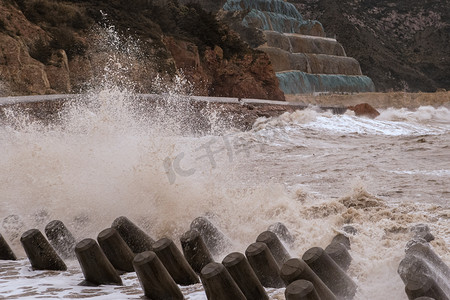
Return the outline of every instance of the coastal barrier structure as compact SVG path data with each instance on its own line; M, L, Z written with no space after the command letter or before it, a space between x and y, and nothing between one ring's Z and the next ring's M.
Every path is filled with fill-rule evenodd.
M76 243L75 238L62 221L58 220L53 220L47 224L44 231L50 243L59 255L63 258L72 258L76 256L74 250Z
M32 266L33 270L48 270L63 271L67 270L67 267L63 260L62 260L44 236L38 229L30 229L23 233L20 239L20 241Z
M256 48L266 53L269 57L279 82L281 90L286 94L342 93L373 92L375 88L374 84L370 78L363 75L359 63L356 59L347 56L343 46L334 38L326 37L324 29L321 23L315 20L305 20L295 6L287 1L279 0L229 0L223 5L223 10L240 13L242 17L242 25L247 27L254 28L263 33L265 42Z
M189 106L190 116L187 121L191 122L187 127L196 132L207 132L213 125L206 112L214 110L219 112L218 117L234 128L245 131L251 129L258 118L263 117L267 118L279 116L286 112L290 113L310 107L301 102L273 101L269 100L221 97L179 96L184 104ZM26 111L31 120L41 121L45 124L58 123L64 115L66 107L72 105L89 105L90 97L85 94L62 94L58 95L44 95L0 97L0 122L4 121L9 122L8 112L11 107L15 110ZM135 105L144 116L151 117L160 109L156 108L166 105L171 96L164 94L134 94L130 104ZM330 111L334 114L344 114L348 108L344 106L330 106L325 105L315 107L317 110ZM137 254L143 250L152 250L147 246L155 241L147 236L145 245L128 245ZM128 244L125 231L122 236ZM121 230L115 229L122 235ZM122 230L127 231L127 226ZM280 228L275 230L284 230Z
M184 256L171 239L163 238L155 242L150 236L126 217L122 216L113 221L114 228L103 229L98 235L98 244L94 239L86 238L79 242L72 248L73 237L61 221L57 220L51 222L45 227L53 240L58 234L71 241L70 246L79 262L85 279L80 285L96 286L101 285L124 285L121 276L124 272L135 272L138 278L145 296L154 299L184 299L179 286L197 284L201 281L208 299L213 300L244 299L270 299L265 288L285 288L286 300L309 299L354 299L358 287L347 271L352 262L350 246L351 236L357 234L357 230L349 225L343 227L341 233L334 236L326 248L314 247L306 251L301 258L291 258L288 244L282 241L293 239L284 223L274 223L268 228L278 232L266 231L258 235L257 242L250 244L245 251L245 255L239 252L232 252L225 256L221 263L214 261L207 244L204 240L216 241L221 240L231 242L219 227L206 217L202 216L193 221L190 230L183 234L180 240ZM416 224L411 229L414 238L406 245L405 258L399 263L398 274L405 284L405 292L409 300L425 299L449 300L450 290L450 268L433 250L429 243L434 237L426 224ZM21 242L34 270L43 270L66 271L67 267L52 246L59 247L57 243L50 244L38 229L31 229L22 234ZM16 257L3 238L0 246L1 260L15 260ZM122 226L126 227L128 243L134 245L145 245L142 252L134 254L116 228L123 230ZM69 254L65 259L72 259Z
M398 273L405 285L405 291L409 299L415 299L421 297L428 297L432 299L437 299L450 300L450 268L432 249L429 243L423 238L416 236L406 245L405 255L404 259L400 262L398 269Z

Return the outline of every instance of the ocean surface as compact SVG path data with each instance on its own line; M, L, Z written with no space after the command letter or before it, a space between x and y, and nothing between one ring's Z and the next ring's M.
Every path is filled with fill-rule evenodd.
M417 109L384 109L375 120L354 116L352 112L337 116L314 107L273 118L258 118L251 130L243 132L232 127L233 120L240 117L206 107L201 113L210 124L207 129L197 122L198 113L184 95L189 93L189 84L180 76L170 83L157 78L153 88L165 94L164 99L149 112L132 93L134 83L126 77L128 69L138 67L140 49L131 38L122 39L112 27L105 27L99 46L106 55L104 74L87 84L86 94L64 106L54 120L41 121L13 107L2 108L5 117L0 122L0 231L18 256L19 261L0 261L0 298L17 299L81 298L90 299L141 299L143 292L134 273L122 275L123 286L84 287L78 285L84 278L77 260L67 261L68 272L33 271L20 244L20 237L27 229L36 228L42 231L51 220L61 219L78 240L94 238L120 216L127 216L155 239L170 237L179 245L179 239L195 217L206 216L233 241L228 250L214 259L219 262L231 251L244 252L262 231L275 222L283 222L296 240L289 249L291 257L301 257L307 249L317 246L325 248L344 225L349 224L357 229L357 234L350 235L352 263L348 273L358 285L356 300L407 300L397 268L404 255L405 244L412 238L410 226L427 223L436 239L430 243L433 249L449 265L450 258L450 104L439 107L424 106ZM187 299L206 299L202 285L181 288ZM267 289L271 299L284 299L284 289Z
M44 231L45 224L54 219L62 220L79 240L89 237L95 239L100 231L109 227L116 217L124 215L140 226L156 240L163 237L173 238L179 247L179 237L189 229L190 221L199 216L208 216L233 242L227 252L215 259L220 262L225 255L233 251L243 252L271 223L284 222L296 240L289 250L293 257L301 257L307 249L317 246L325 248L346 223L357 229L357 234L350 235L352 263L348 272L358 285L357 299L407 299L403 283L397 273L398 264L404 256L405 245L411 239L410 226L422 223L428 224L436 239L431 242L432 248L449 265L450 260L450 111L448 107L421 107L417 109L386 109L375 119L354 116L351 111L338 116L314 107L273 118L258 118L251 130L244 132L231 128L232 119L223 119L213 109L203 112L212 125L208 131L192 133L190 101L175 94L167 94L165 104L156 109L151 118L141 113L131 92L111 86L84 95L86 102L72 102L60 113L58 121L47 124L33 120L24 112L6 109L7 120L0 126L0 230L20 259L0 262L0 298L13 299L66 298L107 299L139 299L143 294L135 273L123 274L124 286L83 287L77 285L84 279L77 261L66 261L69 268L67 272L33 271L20 244L20 235L31 227ZM207 299L200 284L181 288L187 299ZM284 289L267 289L272 299L284 299Z

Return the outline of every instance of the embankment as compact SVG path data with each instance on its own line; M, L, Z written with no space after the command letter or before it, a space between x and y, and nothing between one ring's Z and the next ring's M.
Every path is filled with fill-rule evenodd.
M282 101L275 101L255 99L228 98L222 97L212 97L190 96L182 99L180 103L174 105L181 105L189 111L189 121L196 126L195 130L204 131L208 129L211 125L206 112L213 111L217 114L217 117L225 120L229 120L230 126L244 130L250 129L258 117L273 117L278 116L284 113L306 108L307 106L300 103L289 103ZM63 95L22 96L18 97L0 97L0 120L8 120L8 111L23 112L26 114L29 121L42 121L45 123L51 123L60 121L61 115L68 106L72 104L79 104L90 101L85 95L69 94ZM135 96L131 108L137 109L139 114L144 114L150 116L161 109L165 110L167 105L171 105L166 95L144 94L140 94ZM346 111L346 107L322 107L325 109L331 109L335 113L342 113ZM171 110L168 106L167 110Z
M300 103L306 105L311 104L321 106L352 106L361 103L367 103L376 108L382 109L390 107L397 108L410 108L412 109L427 105L436 107L443 106L450 106L450 92L422 93L391 92L389 93L369 93L347 94L341 94L299 95L286 95L286 100L290 102Z

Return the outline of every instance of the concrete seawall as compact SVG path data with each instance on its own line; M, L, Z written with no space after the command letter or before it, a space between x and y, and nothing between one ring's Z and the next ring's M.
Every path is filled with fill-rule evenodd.
M363 103L367 103L378 109L393 108L404 108L415 109L421 106L431 106L436 107L443 106L450 107L450 92L446 91L430 93L414 93L400 92L378 93L367 93L345 94L325 94L313 95L309 94L299 95L290 95L286 94L286 100L293 103L298 103L315 105L320 106L351 106Z
M187 98L192 106L195 113L193 117L199 119L197 123L205 128L208 126L208 122L202 114L203 109L216 109L223 118L231 115L240 117L233 119L233 126L240 129L246 130L250 129L257 118L262 117L273 117L278 116L286 112L305 109L309 105L304 103L277 101L254 99L244 99L220 97L210 97L192 96ZM64 95L46 95L28 96L0 97L0 119L6 119L5 108L12 108L22 111L26 111L32 119L41 120L47 122L57 121L62 110L65 104L71 102L85 102L88 100L83 95L73 94L68 94ZM136 97L140 107L144 107L144 113L151 113L153 108L164 99L165 95L147 94L141 94ZM324 110L330 110L336 114L342 114L348 109L343 106L326 106L319 106Z

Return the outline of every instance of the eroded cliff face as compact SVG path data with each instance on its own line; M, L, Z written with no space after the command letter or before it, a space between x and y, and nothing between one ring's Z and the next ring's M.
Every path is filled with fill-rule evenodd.
M194 93L200 95L207 95L221 97L251 98L284 100L284 95L279 88L275 74L267 54L256 52L249 52L231 60L224 58L223 51L218 45L213 49L206 49L201 59L197 48L193 43L175 39L170 37L163 40L174 58L177 68L183 71L184 76L194 85Z
M30 21L25 15L15 1L0 0L0 81L3 87L2 95L50 94L59 93L70 93L79 92L85 85L99 79L104 73L104 69L107 63L108 52L113 52L117 49L99 46L99 34L107 34L104 32L97 32L93 29L87 30L74 30L66 28L66 24L61 25L61 31L53 31L60 26L56 23L52 26L42 21ZM136 86L140 87L144 84L149 84L143 74L156 73L148 70L154 65L141 60L139 70L128 70L127 76L138 80ZM79 10L68 4L63 4L68 14ZM79 46L84 48L78 54L74 49ZM37 9L39 6L33 6L28 9ZM51 2L44 2L51 6ZM38 5L37 0L34 4Z
M361 64L362 72L373 80L378 91L407 91L414 92L421 91L432 92L438 90L450 90L450 12L448 1L409 1L367 0L363 1L351 0L288 0L294 4L305 19L318 20L323 26L328 37L335 38L345 47L348 56L353 57ZM255 48L262 38L254 31L241 28L240 34ZM226 0L192 0L211 10L217 10L225 4ZM235 18L232 24L238 31L237 18ZM262 1L251 1L255 3Z
M114 1L108 4L87 1L78 3L29 0L20 1L20 5L14 0L0 0L0 91L2 95L29 94L74 93L82 91L86 86L95 84L105 78L105 69L115 68L118 83L127 80L135 90L142 93L156 92L157 87L153 86L154 77L161 76L169 80L176 74L183 74L193 85L193 91L196 95L258 98L265 99L284 100L284 95L278 87L278 80L266 54L251 49L240 41L239 36L228 31L224 25L214 23L210 26L216 31L206 32L204 40L202 34L182 36L183 30L178 28L185 27L188 33L196 31L195 25L208 26L208 22L214 22L214 16L203 13L199 7L191 6L187 7L171 2L170 7L162 8L146 1L137 1L135 7L125 10L124 6L130 5L124 1ZM190 19L185 21L178 18L187 9L193 12ZM104 17L109 25L99 26L95 21ZM152 19L155 14L161 17L160 24L153 23ZM61 20L53 19L52 8ZM120 35L121 45L116 44ZM191 20L196 17L205 19L199 20Z
M0 23L2 30L0 33L0 78L4 83L2 85L14 90L24 90L25 93L42 93L51 91L50 85L44 65L30 56L29 51L29 45L33 43L35 37L39 37L43 39L48 39L46 32L39 27L27 21L22 13L11 5L2 0L0 12ZM7 92L3 91L4 95Z

